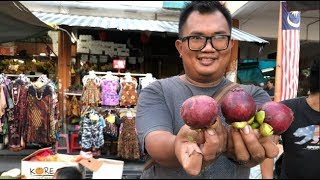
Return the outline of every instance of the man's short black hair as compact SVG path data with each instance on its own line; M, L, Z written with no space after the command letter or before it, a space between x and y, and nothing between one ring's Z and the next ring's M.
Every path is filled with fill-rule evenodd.
M211 12L219 11L223 14L227 21L229 28L231 34L232 24L232 17L230 12L226 7L225 5L218 1L193 1L188 3L187 3L183 9L182 8L179 20L179 35L181 38L182 34L182 29L188 17L193 11L197 11L201 13L202 14L213 13Z
M71 166L69 167L64 167L57 169L56 174L55 172L56 176L56 179L84 179L82 174L78 168Z
M268 82L269 82L273 84L274 84L274 80L272 79L268 79L267 83Z

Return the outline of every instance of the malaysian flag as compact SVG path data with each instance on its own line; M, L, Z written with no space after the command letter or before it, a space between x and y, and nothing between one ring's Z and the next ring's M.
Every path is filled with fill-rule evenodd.
M293 11L287 12L287 5L285 1L281 2L282 8L282 26L281 30L282 34L280 39L282 46L280 55L281 57L281 86L280 101L284 100L289 99L295 98L297 95L299 75L299 66L300 44L300 11Z

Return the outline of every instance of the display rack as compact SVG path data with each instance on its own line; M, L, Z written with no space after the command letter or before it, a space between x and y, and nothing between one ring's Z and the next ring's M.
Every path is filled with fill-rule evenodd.
M124 76L128 74L128 73L132 76L147 76L151 74L152 73L147 73L143 74L139 73L131 73L129 72L125 73L111 72L112 75L116 75L121 76L119 75ZM94 71L90 71L97 75L102 75L109 74L107 73L111 71L104 72Z
M18 77L22 74L4 74L5 76L10 77ZM31 77L39 77L45 74L28 75L23 74L25 75L24 76L33 78Z

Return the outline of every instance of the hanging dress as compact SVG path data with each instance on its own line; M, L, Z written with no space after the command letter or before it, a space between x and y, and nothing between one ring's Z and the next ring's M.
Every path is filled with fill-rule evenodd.
M21 80L17 80L11 84L11 96L13 101L14 107L12 110L13 112L13 119L8 122L9 128L9 133L8 137L9 141L8 145L9 149L14 151L18 151L22 150L25 146L25 142L27 121L27 102L28 88L27 84L21 81Z
M126 81L125 78L122 77L120 80L121 86L120 97L120 106L124 107L128 107L135 106L137 103L138 98L137 87L137 79L133 77L130 77L133 79L130 81Z
M118 76L117 78L109 79L105 79L101 81L101 91L102 101L102 105L113 106L119 105L119 97L118 90L120 86Z
M128 117L127 113L120 113L120 118L122 122L122 126L121 131L119 134L117 152L118 152L117 156L124 159L132 160L136 160L140 158L140 154L139 145L137 134L135 127L135 117L134 113L131 117Z
M85 84L83 92L81 97L82 105L86 106L85 107L89 106L93 106L97 107L101 101L100 87L95 80L96 79L88 79L86 83Z
M26 141L29 143L35 143L41 145L52 145L56 139L54 131L56 129L52 129L53 124L51 122L53 116L52 113L52 91L50 85L43 85L42 87L38 88L33 85L28 87L27 106L27 119L28 123L27 136Z

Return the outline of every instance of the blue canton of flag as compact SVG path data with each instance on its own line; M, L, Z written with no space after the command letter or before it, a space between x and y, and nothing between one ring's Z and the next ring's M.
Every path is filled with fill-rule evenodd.
M287 9L287 5L285 1L283 2L282 3L282 29L285 30L300 30L300 12L298 11L292 11L288 12Z

